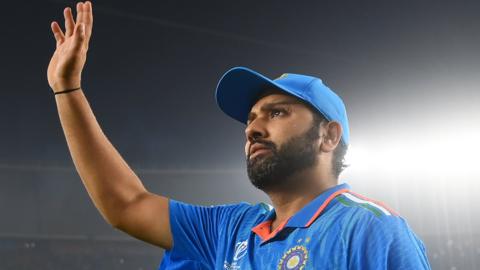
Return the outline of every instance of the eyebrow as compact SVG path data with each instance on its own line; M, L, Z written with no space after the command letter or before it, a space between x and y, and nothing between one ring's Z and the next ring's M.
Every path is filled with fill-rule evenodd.
M289 101L280 101L276 102L268 103L264 105L260 108L260 111L268 111L277 106L282 105L290 105L303 104L299 101L293 100ZM247 119L247 122L251 120L256 114L252 112L249 112Z

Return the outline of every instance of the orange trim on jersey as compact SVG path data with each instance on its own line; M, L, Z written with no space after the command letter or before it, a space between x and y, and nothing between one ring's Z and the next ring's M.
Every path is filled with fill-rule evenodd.
M263 222L252 228L252 231L259 235L262 240L266 241L272 238L280 231L284 228L290 218L289 218L283 222L272 232L270 231L273 220L268 220Z
M372 202L379 205L380 206L384 208L388 211L395 216L399 216L399 213L398 213L394 210L389 207L383 203L383 202L372 199L369 198L357 193L350 191L348 192L360 198L361 199Z
M263 222L252 228L252 231L258 235L264 242L274 237L277 233L283 229L288 222L291 217L290 217L279 225L273 232L270 231L273 220L268 220ZM346 189L342 189L333 193L325 200L312 217L305 226L307 227L311 225L315 219L319 216L331 201L337 196L350 190Z
M337 196L341 194L350 191L347 189L341 189L331 194L322 204L305 226L308 227L313 223L315 219L319 216L332 200Z

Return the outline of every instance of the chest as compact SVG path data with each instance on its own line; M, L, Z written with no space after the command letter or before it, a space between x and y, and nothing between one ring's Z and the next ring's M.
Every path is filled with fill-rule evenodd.
M263 243L260 237L253 233L241 236L224 248L223 258L218 258L217 262L216 269L232 270L263 269L275 269L282 270L287 269L291 270L296 269L346 269L345 254L345 244L341 237L333 230L325 231L312 229L292 228L287 228L282 231L274 238L269 241Z

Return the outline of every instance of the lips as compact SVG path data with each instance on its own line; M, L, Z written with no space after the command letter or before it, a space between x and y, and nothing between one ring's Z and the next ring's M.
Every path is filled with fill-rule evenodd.
M258 143L254 143L256 144L251 145L250 150L250 158L255 155L271 151L272 150L268 147Z

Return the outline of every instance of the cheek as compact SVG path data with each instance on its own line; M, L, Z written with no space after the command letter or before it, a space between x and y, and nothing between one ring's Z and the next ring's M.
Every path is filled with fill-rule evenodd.
M307 128L303 123L299 123L298 121L288 121L290 122L283 123L271 129L270 138L278 147L285 143L286 142L291 138L296 137L306 132Z
M300 133L301 133L302 127L295 121L286 121L281 123L279 122L274 125L273 124L269 130L270 132L270 137L275 141L279 143L281 143L285 141L288 137L295 136L295 134Z
M289 134L294 130L292 126L292 129L279 129L273 130L270 132L268 140L275 144L277 148L281 146L288 138L290 136Z

